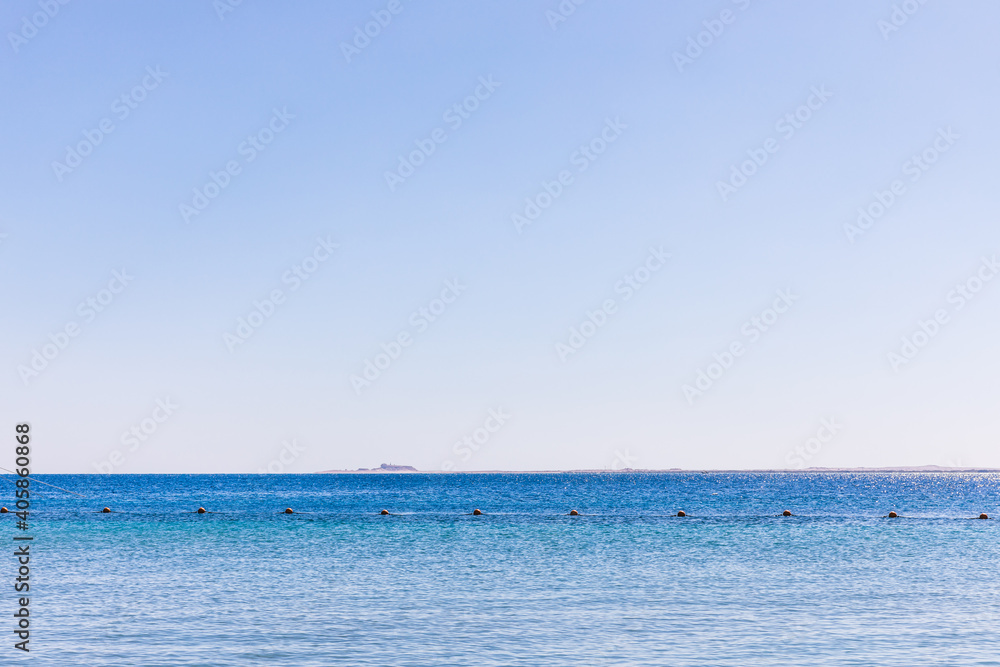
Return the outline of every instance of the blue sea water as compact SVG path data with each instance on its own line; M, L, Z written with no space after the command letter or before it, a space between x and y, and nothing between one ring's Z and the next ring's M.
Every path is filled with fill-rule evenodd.
M0 650L0 664L82 665L526 665L748 666L753 665L1000 665L1000 474L621 473L467 474L182 475L38 476L88 497L84 499L36 485L32 488L31 654L16 651L10 631ZM0 578L12 583L16 567L11 556L0 560ZM14 488L9 475L0 484L1 503L11 506ZM0 515L8 545L16 532L14 514ZM17 596L4 584L8 626Z

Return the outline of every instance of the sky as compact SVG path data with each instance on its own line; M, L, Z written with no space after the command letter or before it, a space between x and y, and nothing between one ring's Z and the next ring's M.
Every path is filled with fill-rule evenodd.
M266 3L259 0L98 3L10 0L0 8L0 280L0 424L31 423L35 473L295 473L401 464L424 470L719 469L926 465L1000 467L1000 352L995 339L1000 316L997 102L1000 6L987 2L796 2L407 1Z

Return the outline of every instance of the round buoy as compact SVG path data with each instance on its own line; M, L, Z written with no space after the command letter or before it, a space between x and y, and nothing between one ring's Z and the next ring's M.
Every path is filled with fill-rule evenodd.
M203 507L199 507L197 511L197 513L202 514L206 513L206 511Z
M388 515L389 513L389 511L385 509L384 509L379 513L382 515Z
M286 508L284 511L285 514L292 514L294 513L292 509L290 508Z
M102 513L110 513L111 511L109 507L105 507L102 509Z
M5 507L0 507L0 513L7 513L10 511Z
M569 515L574 516L578 516L579 514L579 512L578 511L574 509L569 512Z
M890 511L888 514L888 518L897 518L898 516L898 514L894 511Z
M788 510L784 510L782 514L784 517L792 516L792 513Z
M477 509L476 509L473 511L473 515L477 515L477 516L482 514L481 510Z
M686 515L686 513L682 510L683 511L678 511L676 516L681 517L685 517Z
M984 520L989 519L988 515L986 513L982 513L979 515L979 519Z

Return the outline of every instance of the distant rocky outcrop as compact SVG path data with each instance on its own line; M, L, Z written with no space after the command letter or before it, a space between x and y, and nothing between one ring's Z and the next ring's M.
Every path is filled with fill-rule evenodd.
M340 473L363 472L419 472L416 468L412 466L382 463L380 467L376 468L359 468L355 470L331 470L319 471L322 473Z
M391 472L415 472L418 470L412 466L391 464L382 463L380 467L372 470L379 470Z
M379 468L358 468L357 471L372 472L379 472L383 471L388 472L417 472L417 469L411 466L382 463Z

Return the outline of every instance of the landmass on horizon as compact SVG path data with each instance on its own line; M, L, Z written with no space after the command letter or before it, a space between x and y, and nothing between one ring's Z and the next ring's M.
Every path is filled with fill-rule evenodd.
M419 472L417 469L411 466L382 463L379 468L359 468L356 470L351 471L347 470L342 471L338 470L322 471L320 472Z
M382 463L378 468L359 468L355 470L337 469L319 471L314 474L353 473L416 472L445 474L458 472L471 473L563 473L567 472L580 473L627 473L636 472L651 473L684 472L707 473L711 472L742 473L823 473L912 472L970 472L983 473L1000 472L1000 468L970 467L953 467L934 465L882 467L813 467L790 469L773 468L769 469L707 469L703 468L689 469L676 468L662 469L637 469L633 468L611 469L530 470L473 470L465 471L419 470L412 466Z

